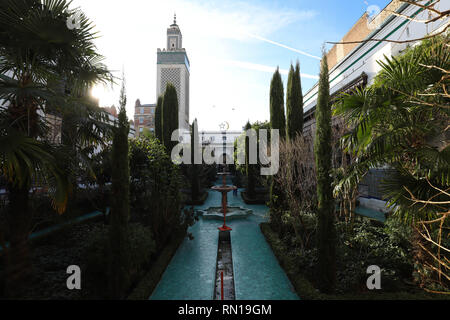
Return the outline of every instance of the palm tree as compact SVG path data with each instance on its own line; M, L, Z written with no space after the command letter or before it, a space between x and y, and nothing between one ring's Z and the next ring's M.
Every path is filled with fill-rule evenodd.
M10 229L10 264L7 288L12 289L18 288L30 269L27 245L30 217L28 206L29 191L33 181L39 177L48 185L55 195L54 203L59 212L63 212L67 204L68 185L63 172L57 168L51 144L45 142L47 127L40 114L55 106L63 108L86 95L90 86L97 82L108 82L112 80L111 74L101 62L102 58L97 52L93 42L95 35L92 31L93 25L84 14L80 14L79 28L67 28L67 20L74 12L69 9L70 1L60 0L5 0L0 3L0 101L3 101L2 114L1 140L10 142L9 146L2 143L1 153L2 173L8 179L9 207L7 216Z
M449 98L445 91L449 84L449 79L444 70L450 70L450 50L448 46L448 38L438 38L425 41L420 45L409 50L405 55L388 59L379 62L382 68L373 85L364 89L359 89L351 94L344 94L335 107L334 114L344 116L349 122L351 130L343 137L342 142L345 148L356 156L356 160L349 175L343 179L350 181L358 177L362 177L370 168L388 165L397 172L384 183L384 190L390 205L394 209L396 214L410 221L420 218L429 218L442 209L431 205L424 208L420 205L411 201L409 191L422 200L438 196L438 191L431 187L427 180L435 186L447 188L450 181L450 153L448 133L449 114L448 110Z
M448 36L432 38L409 50L403 56L390 58L378 63L382 68L373 85L365 89L356 90L352 95L346 94L342 96L334 112L347 118L351 129L342 139L343 144L356 159L349 169L349 174L341 179L336 187L347 186L359 181L370 168L387 165L394 170L383 182L382 188L389 205L394 212L394 218L400 219L413 227L416 235L413 240L418 258L415 264L422 283L433 283L432 292L448 292L450 277L450 269L448 265L448 236L450 209L450 141L448 133L450 120L449 108L450 96L447 89L450 84L450 49L448 45Z
M71 183L72 189L69 197L67 210L69 211L74 208L76 198L80 179L97 180L93 168L93 155L101 146L102 150L112 138L112 130L113 124L105 110L97 106L97 102L90 97L82 97L74 99L67 98L68 102L61 107L54 111L62 117L61 140L61 145L57 146L57 160L61 169L63 169L68 178Z

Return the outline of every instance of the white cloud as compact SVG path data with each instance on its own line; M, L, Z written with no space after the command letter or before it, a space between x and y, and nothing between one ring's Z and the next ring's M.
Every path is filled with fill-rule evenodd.
M265 42L284 48L289 50L318 60L321 60L321 58L317 56L313 55L301 50L293 48L275 41L270 40L263 37L251 34L248 34L248 36Z
M283 28L292 23L313 18L318 14L313 10L297 11L290 9L269 8L253 5L243 2L233 1L232 3L226 2L210 2L206 4L194 4L190 3L187 5L181 1L177 1L184 7L188 17L192 16L196 16L196 23L192 24L195 29L197 35L211 36L239 40L247 40L250 34L257 34L261 36L267 36Z
M253 63L249 62L234 60L221 60L222 63L229 66L233 66L245 69L258 71L271 73L272 74L277 69L275 68L277 67L258 64ZM302 73L301 72L301 77L312 79L319 79L319 76ZM287 75L288 75L289 71L289 70L280 68L279 70L280 74Z

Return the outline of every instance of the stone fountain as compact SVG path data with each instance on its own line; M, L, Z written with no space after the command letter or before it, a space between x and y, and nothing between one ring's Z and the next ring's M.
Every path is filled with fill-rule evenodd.
M222 199L221 203L222 207L220 211L223 215L223 226L218 228L221 231L231 231L232 229L226 225L227 205L227 196L228 192L235 190L237 187L233 185L226 185L226 176L230 174L224 170L222 173L217 174L222 176L222 185L213 186L211 189L222 193Z
M227 196L228 192L238 189L233 185L226 185L226 177L231 173L224 171L217 174L222 177L222 185L218 185L211 187L211 190L223 193L222 194L221 207L211 207L207 209L203 210L197 210L198 214L203 216L203 219L223 219L223 223L222 227L217 228L222 231L229 231L232 229L226 225L226 219L230 220L244 218L248 217L249 215L253 213L251 209L248 209L240 207L229 207L228 205Z

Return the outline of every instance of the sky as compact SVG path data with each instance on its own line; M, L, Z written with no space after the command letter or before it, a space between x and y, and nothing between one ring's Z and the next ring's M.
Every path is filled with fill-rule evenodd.
M367 11L377 7L382 9L391 1L387 0L289 0L271 1L183 0L73 0L72 7L81 9L94 23L99 36L95 41L99 53L106 57L104 62L117 78L117 85L104 87L100 85L93 88L92 94L100 100L100 106L118 105L122 70L126 77L127 113L129 118L133 120L135 100L139 98L142 104L156 102L156 49L166 47L166 30L173 21L174 12L183 37L183 46L186 50L190 61L190 122L197 118L201 130L219 130L220 124L227 123L230 130L241 130L247 121L264 121L269 119L269 95L271 78L278 65L286 89L288 71L291 63L300 62L302 87L304 93L315 84L318 78L320 58L323 44L327 41L339 41L360 17ZM326 49L332 48L327 44Z

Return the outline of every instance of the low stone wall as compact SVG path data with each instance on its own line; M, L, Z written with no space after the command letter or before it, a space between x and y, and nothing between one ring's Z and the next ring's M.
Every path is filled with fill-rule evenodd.
M360 197L358 198L360 205L360 206L379 211L384 213L388 213L392 209L387 208L386 203L387 205L387 202L379 199L371 198Z

